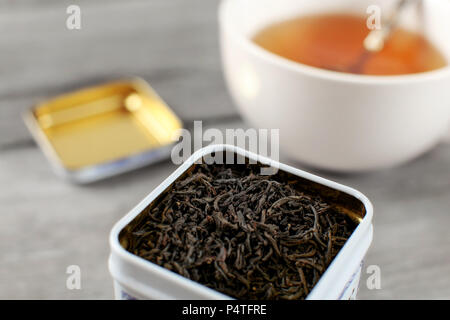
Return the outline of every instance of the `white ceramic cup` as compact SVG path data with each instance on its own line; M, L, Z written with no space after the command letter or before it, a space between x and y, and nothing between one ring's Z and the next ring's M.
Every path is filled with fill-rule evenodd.
M223 0L219 8L220 37L224 73L231 95L244 118L254 127L280 129L280 149L293 159L315 167L339 171L361 171L393 166L413 158L428 150L442 139L448 131L450 115L450 66L426 73L392 76L371 76L340 73L312 67L291 61L265 50L251 41L252 36L264 27L276 22L303 15L318 13L343 12L369 16L366 12L369 5L379 5L383 13L388 13L396 1L388 0ZM400 25L411 30L422 30L427 38L450 60L450 1L434 0L424 0L421 6L409 6L401 17Z

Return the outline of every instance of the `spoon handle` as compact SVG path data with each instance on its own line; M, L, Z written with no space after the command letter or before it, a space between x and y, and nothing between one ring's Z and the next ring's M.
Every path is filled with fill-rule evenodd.
M419 2L421 0L400 0L393 11L390 16L386 21L381 29L376 29L371 31L364 40L364 46L367 51L372 52L377 52L382 50L384 46L385 42L390 36L392 31L398 23L400 13L406 6L415 2Z

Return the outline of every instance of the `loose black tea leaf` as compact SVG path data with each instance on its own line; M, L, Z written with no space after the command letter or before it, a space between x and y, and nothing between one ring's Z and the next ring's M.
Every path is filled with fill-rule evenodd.
M258 165L203 165L198 165L187 175L175 182L156 204L148 208L134 225L130 225L122 236L121 243L130 252L190 279L237 299L304 299L312 289L355 228L355 223L345 215L341 214L319 196L298 191L277 176L262 176Z

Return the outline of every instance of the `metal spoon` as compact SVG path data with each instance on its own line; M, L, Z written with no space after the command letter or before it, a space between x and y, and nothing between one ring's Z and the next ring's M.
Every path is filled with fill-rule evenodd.
M393 31L398 23L399 17L403 9L407 7L407 5L411 4L415 2L419 2L419 0L400 0L393 11L390 16L384 24L383 28L379 29L372 30L366 37L363 42L364 51L356 61L356 62L347 68L347 72L356 73L361 73L362 70L369 57L373 54L378 52L382 50L387 40L391 35Z

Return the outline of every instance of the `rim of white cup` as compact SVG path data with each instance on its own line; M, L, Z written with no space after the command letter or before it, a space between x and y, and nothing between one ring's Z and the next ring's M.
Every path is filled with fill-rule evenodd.
M415 82L436 81L446 77L450 77L450 61L446 59L447 65L441 68L425 72L396 75L370 75L346 73L329 70L311 66L282 57L263 48L252 41L249 37L244 35L241 31L237 30L234 25L226 16L226 11L233 2L237 2L240 0L221 0L219 7L219 24L222 32L226 32L242 45L250 53L259 57L267 62L288 70L305 74L313 77L336 81L363 84L375 84L379 85L386 84L406 84Z

